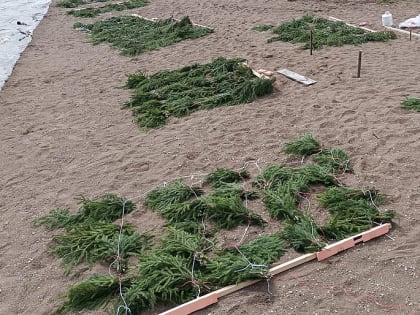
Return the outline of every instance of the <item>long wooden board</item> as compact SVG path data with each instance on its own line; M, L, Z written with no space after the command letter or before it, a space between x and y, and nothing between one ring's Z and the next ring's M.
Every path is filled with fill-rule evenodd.
M317 81L314 80L299 74L294 72L287 69L280 69L282 70L278 70L277 72L291 79L308 86L316 83Z
M346 22L343 20L330 16L329 19L332 21L337 21L342 22L349 26L362 29L369 32L376 32L378 31L374 30L361 26L354 25Z
M328 245L319 252L315 253L306 254L298 257L285 263L272 267L269 271L271 275L275 275L293 268L315 259L320 261L332 256L342 251L350 248L362 242L366 242L372 239L383 235L389 232L391 224L387 223L356 235L342 240L338 242ZM261 279L244 281L236 285L231 285L220 289L186 303L178 306L162 313L159 315L186 315L207 307L218 302L218 298L225 296L261 281Z

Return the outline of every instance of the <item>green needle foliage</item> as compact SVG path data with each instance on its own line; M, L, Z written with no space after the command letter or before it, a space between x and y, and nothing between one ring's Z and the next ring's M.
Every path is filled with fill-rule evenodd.
M140 73L129 76L126 87L135 90L131 100L125 103L125 107L131 108L136 121L143 128L156 128L164 125L168 117L172 116L179 117L186 116L198 110L206 110L217 107L234 105L251 102L256 98L273 92L273 80L255 77L251 70L243 64L244 59L232 59L218 58L209 63L201 65L197 64L172 71L161 71L149 76Z
M92 200L82 196L79 199L79 204L81 204L79 210L75 215L71 215L67 209L54 209L47 215L33 221L37 225L42 225L49 229L65 228L70 229L75 225L88 221L97 222L110 223L121 217L123 209L126 215L135 209L135 205L131 202L115 195L108 194L97 200Z
M191 187L186 185L180 181L176 181L163 187L159 187L150 192L147 196L145 201L145 205L154 211L161 212L168 207L172 205L182 203L191 199L199 196L203 193L201 189L197 187Z
M72 311L78 312L86 309L91 310L105 307L115 296L118 290L119 285L119 281L117 277L94 275L88 279L70 287L65 297L64 302L60 308L54 314L60 314Z
M260 197L256 190L246 190L242 184L238 183L225 183L219 187L214 191L213 195L218 196L227 196L236 195L240 196L243 200L254 200Z
M212 221L220 228L230 229L242 224L250 224L262 226L266 224L265 223L261 216L251 211L244 206L243 201L240 197L235 195L222 197L215 195L208 195L200 198L196 203L194 208L201 211L205 219Z
M253 30L261 32L267 31L273 28L275 26L271 25L263 24L264 25L259 25L254 27Z
M264 225L265 222L260 215L252 212L244 206L242 198L238 195L225 195L221 196L217 194L212 194L200 197L192 201L169 205L169 206L159 211L164 218L168 220L168 224L178 223L191 221L200 222L203 220L214 222L218 228L231 229L241 224L245 224L249 223L257 225Z
M215 286L223 286L238 283L242 281L250 279L265 278L269 277L269 265L278 260L285 253L285 246L279 232L274 234L259 237L237 248L228 249L220 252L216 257L209 260L205 265L205 280Z
M206 244L209 242L202 235L198 234L192 234L182 230L173 227L169 227L167 233L161 240L161 246L164 250L166 252L170 254L182 256L186 258L193 259L194 255L199 261L204 254L202 251L207 247L212 248L211 244Z
M86 8L78 10L71 10L67 13L76 17L89 18L97 16L103 13L114 11L121 11L145 6L150 2L147 0L130 0L125 2L119 3L113 3L97 8Z
M73 8L77 7L81 5L98 2L106 2L109 0L64 0L56 2L58 3L55 5L59 7L69 8Z
M395 211L391 210L380 212L377 207L381 202L382 198L376 190L369 190L365 191L341 187L331 187L321 194L317 198L321 206L325 208L331 215L327 222L320 228L320 232L328 239L334 239L339 240L367 230L377 224L388 222L395 216Z
M296 43L304 43L302 49L310 49L310 32L312 29L313 35L313 49L319 49L325 46L341 46L349 44L354 45L359 45L370 41L383 42L397 38L396 34L390 31L380 32L366 32L359 28L349 26L342 22L333 22L326 19L310 15L306 15L301 18L286 22L272 30L277 36L270 38L267 42L282 41Z
M144 52L154 50L171 45L186 39L195 39L210 34L213 30L202 27L194 26L188 17L184 17L178 22L172 18L155 22L134 16L120 16L98 21L93 24L76 23L74 27L78 29L89 31L93 45L105 42L110 43L112 47L119 49L123 55L132 56L140 54Z
M187 258L171 254L164 251L157 250L143 255L137 267L139 277L133 280L133 285L128 288L124 295L125 300L131 310L132 314L140 314L141 311L147 308L153 308L158 302L182 303L197 297L198 289L192 277L192 260Z
M42 225L46 228L50 230L67 227L74 225L75 217L74 215L71 215L68 209L55 208L47 215L36 219L32 222L37 226Z
M126 260L129 256L140 253L152 245L149 243L150 235L137 233L132 226L128 225L123 228L121 237L119 236L120 226L115 224L103 223L89 222L76 225L71 230L64 234L53 236L53 241L50 245L52 252L62 258L62 264L65 268L66 274L69 274L73 266L77 265L83 262L91 266L95 261L102 261L111 262L116 255L118 243L120 244L120 256ZM125 266L118 266L122 268Z
M321 147L320 143L314 138L312 134L308 133L305 133L305 134L297 139L297 140L287 143L284 147L283 151L288 154L291 154L303 156L307 156L316 153L320 151Z
M209 184L212 188L217 188L222 186L226 184L227 183L236 183L249 178L250 176L249 172L247 170L243 170L239 172L233 170L222 168L218 168L217 170L207 175L205 179L205 183Z
M418 112L420 112L420 97L412 97L404 100L402 104L403 104L403 108L407 110L414 110Z
M282 236L290 245L294 249L299 252L314 252L319 250L326 245L322 238L318 232L319 228L317 224L313 218L310 215L306 214L301 216L296 220L290 220L286 221L284 230L281 232Z
M263 189L263 201L271 217L277 219L287 219L295 221L302 215L298 207L303 195L308 192L311 185L321 184L327 186L336 185L336 181L326 169L318 165L309 165L299 168L293 168L280 165L275 165L266 169L258 176L254 182L256 186Z
M319 153L314 155L314 161L319 165L323 167L333 174L337 172L342 172L340 173L349 172L353 171L350 165L350 160L348 156L345 152L340 149L334 148L330 148L332 149L327 149L323 150Z

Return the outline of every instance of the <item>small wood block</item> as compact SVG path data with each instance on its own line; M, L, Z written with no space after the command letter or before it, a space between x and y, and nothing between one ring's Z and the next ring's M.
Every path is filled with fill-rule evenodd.
M205 308L210 305L218 302L218 297L216 293L214 292L208 294L188 302L171 309L160 314L161 315L183 315L190 314L201 309Z
M371 229L367 231L361 233L352 237L347 238L333 244L325 246L322 250L316 253L318 261L320 261L330 257L340 252L355 246L359 243L368 241L372 239L383 235L389 232L391 225L387 223Z
M309 78L294 72L287 69L280 69L282 70L278 70L277 72L291 79L308 86L316 83L318 81L313 80Z

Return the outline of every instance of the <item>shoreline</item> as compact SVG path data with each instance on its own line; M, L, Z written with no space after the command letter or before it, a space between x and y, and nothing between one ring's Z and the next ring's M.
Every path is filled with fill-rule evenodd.
M2 73L0 73L0 91L11 74L17 61L32 39L32 34L48 10L51 0L37 0L38 2L34 4L31 4L32 10L28 9L29 4L20 4L13 1L13 4L7 3L2 4L9 7L3 7L3 17L5 21L8 20L10 24L3 22L0 26L0 65L2 69ZM23 11L19 10L21 6L25 8ZM16 14L18 10L19 15ZM7 28L1 28L2 26Z

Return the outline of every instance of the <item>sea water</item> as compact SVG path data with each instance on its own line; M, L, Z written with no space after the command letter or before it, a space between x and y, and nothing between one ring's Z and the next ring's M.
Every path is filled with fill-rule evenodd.
M12 72L15 64L24 50L30 42L32 38L32 33L47 11L49 7L51 0L0 0L0 91L5 82Z

